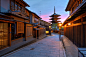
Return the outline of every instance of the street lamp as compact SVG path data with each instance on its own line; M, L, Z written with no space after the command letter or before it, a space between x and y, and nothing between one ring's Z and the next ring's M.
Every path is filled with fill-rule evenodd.
M51 29L51 26L49 26L49 29Z
M59 27L63 25L61 24L60 22Z
M62 24L60 22L59 25L59 31L61 28Z
M66 28L66 25L65 26Z
M71 25L71 23L68 23L68 25Z

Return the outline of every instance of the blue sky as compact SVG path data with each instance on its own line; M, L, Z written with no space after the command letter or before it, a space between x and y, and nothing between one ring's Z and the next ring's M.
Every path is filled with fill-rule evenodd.
M30 7L26 7L33 12L34 12L38 15L40 16L40 12L41 10L41 15L42 19L48 22L49 22L50 17L48 17L54 13L54 7L55 5L56 13L62 15L60 17L62 22L68 17L69 13L65 11L67 5L69 0L24 0L26 3L30 5Z

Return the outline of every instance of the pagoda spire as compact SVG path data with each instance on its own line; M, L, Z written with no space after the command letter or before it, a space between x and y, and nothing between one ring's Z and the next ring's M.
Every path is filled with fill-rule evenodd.
M55 13L55 5L54 7L54 15Z

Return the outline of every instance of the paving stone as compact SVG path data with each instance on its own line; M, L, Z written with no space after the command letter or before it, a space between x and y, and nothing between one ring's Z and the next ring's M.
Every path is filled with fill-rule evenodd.
M63 45L61 41L59 41L59 35L57 34L51 34L54 36L49 36L32 44L20 49L8 54L4 56L1 57L65 57L65 53L64 55L65 49L64 51Z
M62 38L64 45L66 52L65 50L66 56L67 57L78 57L78 47L73 44L67 37L64 36L62 37L63 39Z

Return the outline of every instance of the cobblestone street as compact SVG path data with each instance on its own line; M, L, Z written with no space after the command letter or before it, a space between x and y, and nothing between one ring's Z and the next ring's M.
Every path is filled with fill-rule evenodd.
M63 47L63 45L61 41L59 41L59 35L57 34L52 34L52 35L45 38L34 43L22 48L8 54L1 57L65 57L65 51Z

